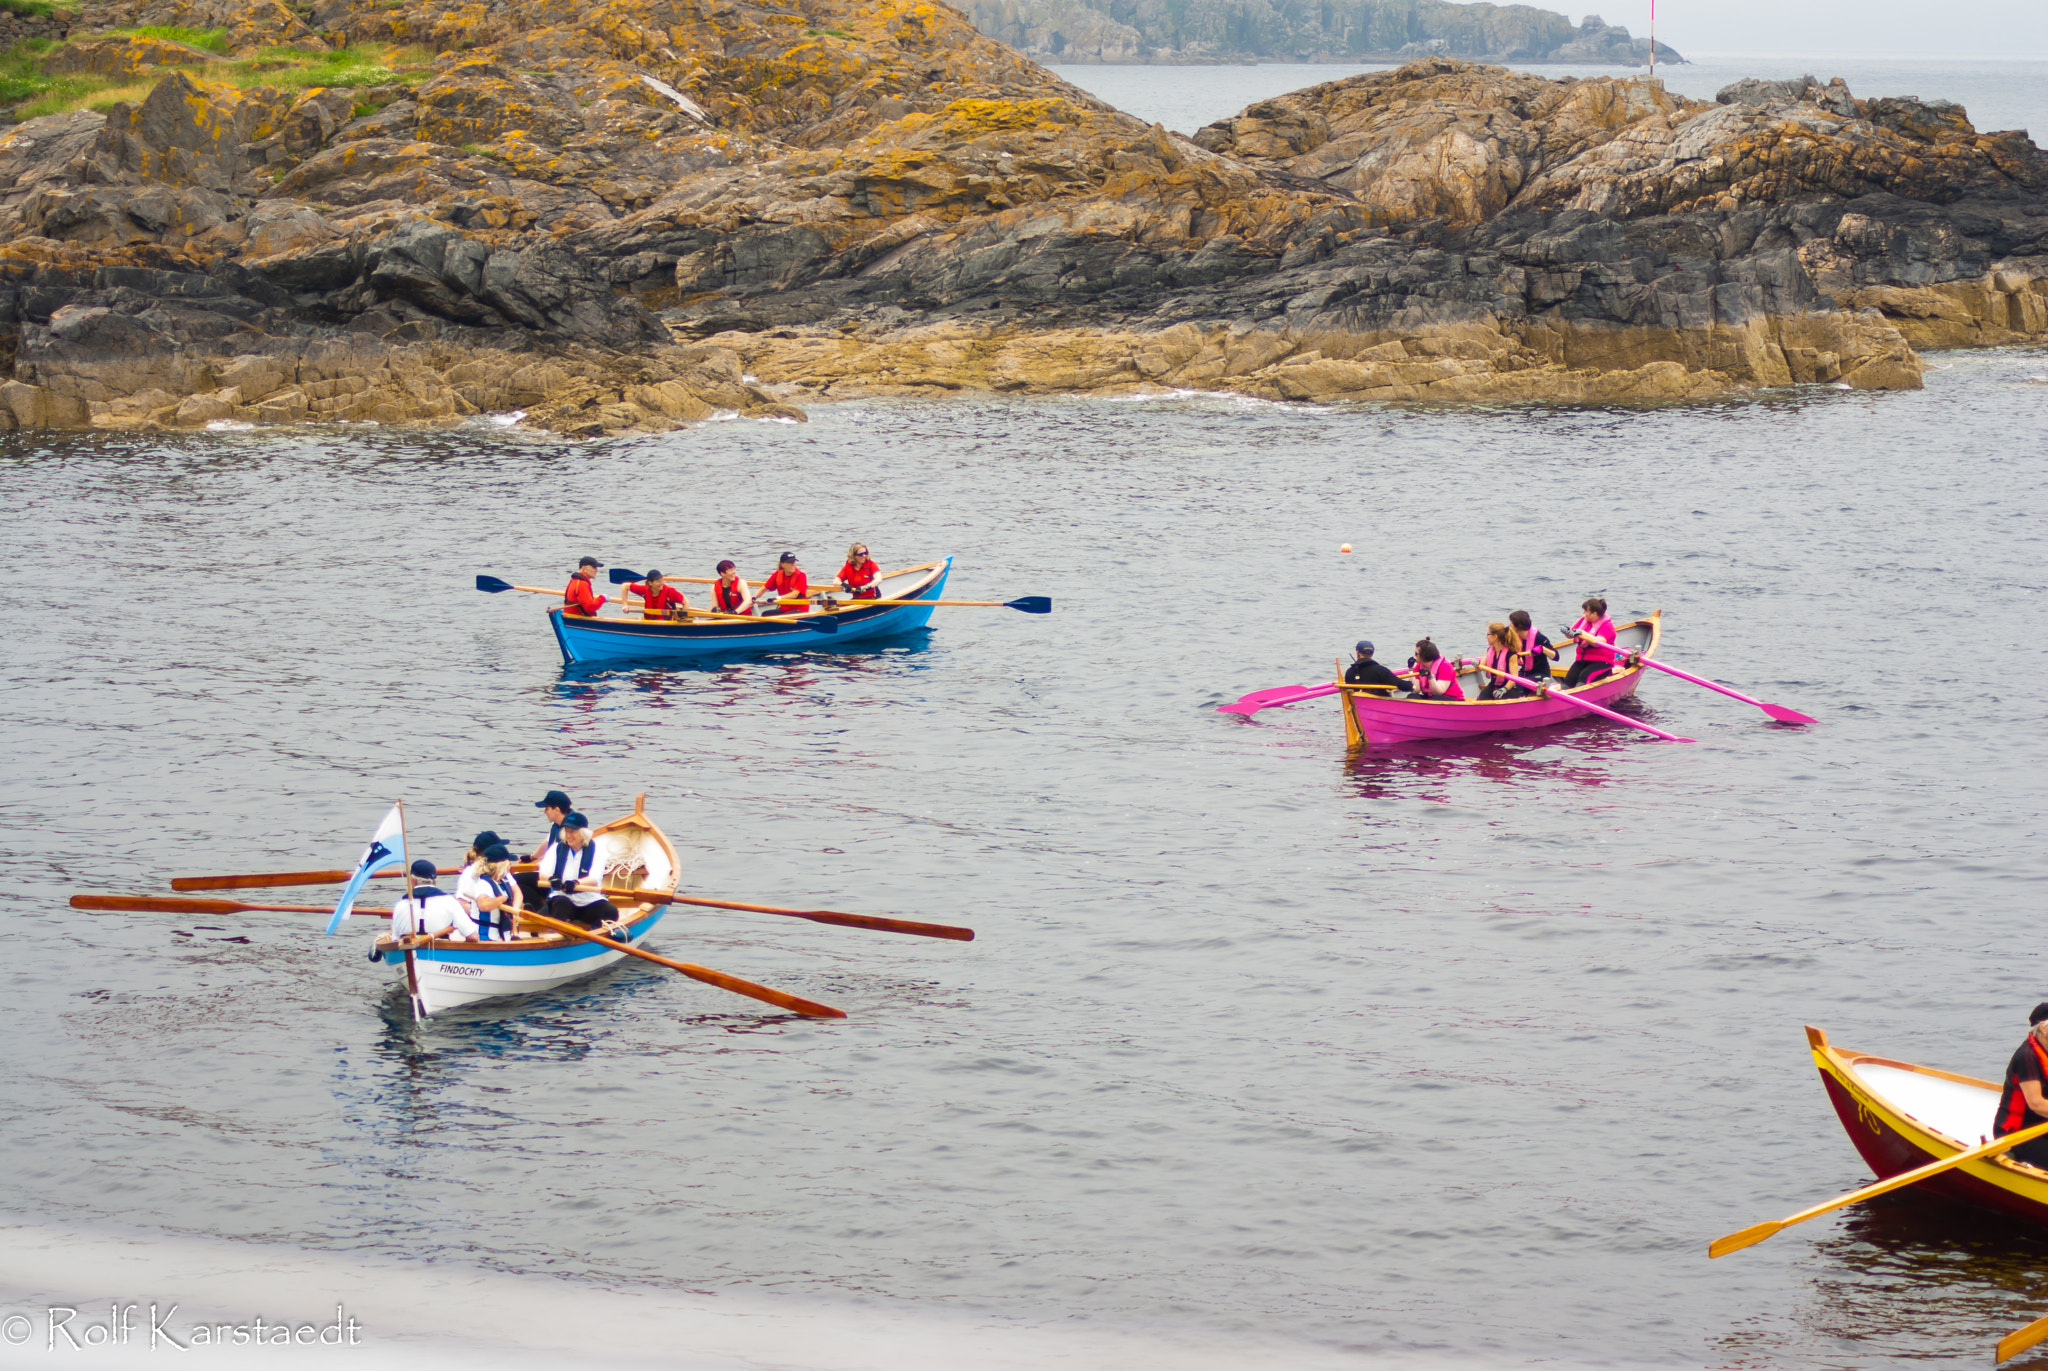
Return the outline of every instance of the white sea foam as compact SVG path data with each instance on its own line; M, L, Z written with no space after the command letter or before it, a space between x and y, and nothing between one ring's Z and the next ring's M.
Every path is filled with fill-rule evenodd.
M538 1368L664 1367L676 1371L756 1371L766 1365L793 1371L1017 1371L1055 1367L1062 1371L1234 1371L1256 1365L1283 1365L1291 1371L1342 1371L1390 1362L1323 1345L1226 1336L1202 1329L1119 1328L1090 1322L1037 1324L960 1313L634 1286L606 1288L580 1282L512 1276L444 1263L405 1263L256 1243L0 1222L0 1366L177 1358L177 1349L148 1346L152 1302L163 1330L189 1344L197 1326L332 1326L355 1344L264 1347L265 1362L307 1359L363 1368L533 1367ZM77 1311L50 1342L51 1307ZM101 1344L74 1349L67 1337ZM114 1330L92 1338L94 1324Z

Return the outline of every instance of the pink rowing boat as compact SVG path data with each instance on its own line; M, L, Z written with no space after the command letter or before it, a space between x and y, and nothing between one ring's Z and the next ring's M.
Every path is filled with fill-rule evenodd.
M1363 687L1342 688L1346 737L1352 747L1392 744L1425 739L1459 738L1539 727L1589 717L1588 712L1551 697L1484 701L1476 695L1492 678L1470 666L1461 671L1458 681L1467 699L1451 702L1391 698ZM1634 693L1644 673L1642 666L1632 666L1569 692L1570 696L1603 706ZM1654 656L1660 636L1661 609L1649 617L1616 627L1616 646L1621 653ZM1574 659L1574 648L1564 647L1558 664L1560 671Z

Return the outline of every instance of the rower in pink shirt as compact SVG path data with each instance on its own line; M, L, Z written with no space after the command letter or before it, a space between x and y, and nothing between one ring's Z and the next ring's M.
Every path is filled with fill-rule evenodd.
M1430 638L1418 640L1415 648L1413 688L1410 698L1443 701L1461 701L1465 699L1456 670L1450 662L1442 657L1440 651Z
M1569 689L1598 680L1611 673L1618 656L1613 646L1616 636L1615 626L1607 616L1607 605L1604 598L1588 597L1582 604L1582 617L1566 631L1577 643L1577 651L1565 679L1565 688Z

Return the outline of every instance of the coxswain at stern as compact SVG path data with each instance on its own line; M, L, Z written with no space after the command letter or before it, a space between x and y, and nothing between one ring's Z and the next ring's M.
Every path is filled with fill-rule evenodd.
M549 892L545 911L549 917L593 930L618 921L619 911L602 893L604 871L586 817L573 810L565 815L559 826L559 837L542 852L538 860L538 875L548 883Z
M581 558L564 591L565 613L595 617L607 602L607 597L597 594L593 586L595 572L604 565L592 557Z

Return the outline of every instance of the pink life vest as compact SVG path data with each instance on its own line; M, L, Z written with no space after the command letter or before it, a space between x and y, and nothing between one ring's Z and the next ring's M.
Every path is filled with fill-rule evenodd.
M1461 701L1465 698L1458 680L1456 671L1448 659L1440 657L1434 662L1427 664L1418 662L1416 670L1433 680L1448 683L1448 688L1440 693L1432 693L1425 698L1434 700Z
M1572 627L1573 633L1584 633L1611 646L1597 646L1581 641L1578 645L1578 658L1586 662L1611 664L1618 660L1618 655L1612 645L1615 640L1616 632L1612 620L1604 616L1597 621L1590 621L1582 616Z
M1504 648L1498 648L1490 646L1482 659L1484 665L1493 669L1518 675L1524 674L1517 665L1517 658L1521 655ZM1505 686L1511 683L1500 677L1494 677L1489 674L1484 684Z

